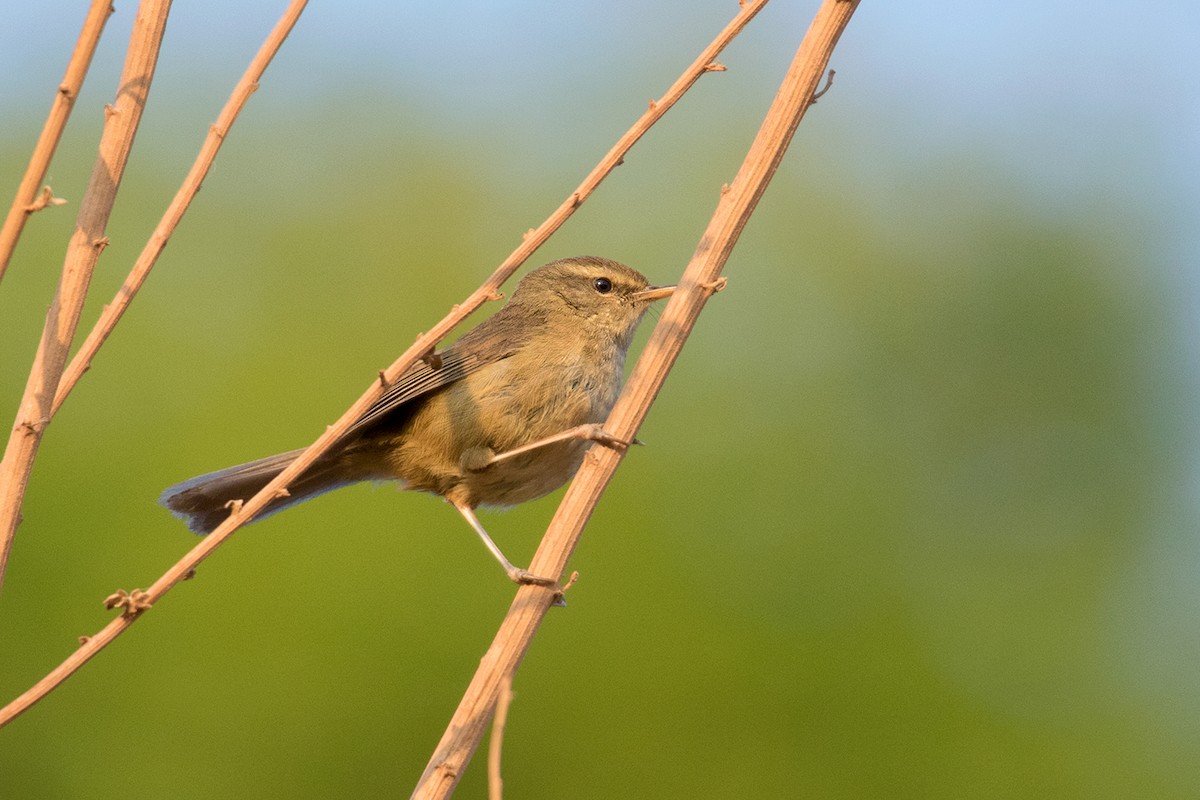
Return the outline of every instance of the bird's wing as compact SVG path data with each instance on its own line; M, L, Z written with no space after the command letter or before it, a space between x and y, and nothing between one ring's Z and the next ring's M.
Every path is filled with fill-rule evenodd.
M392 383L376 402L363 414L343 436L343 440L352 438L410 402L457 381L488 365L513 355L530 337L538 321L504 313L510 306L506 306L500 312L471 330L451 346L429 358L419 361Z

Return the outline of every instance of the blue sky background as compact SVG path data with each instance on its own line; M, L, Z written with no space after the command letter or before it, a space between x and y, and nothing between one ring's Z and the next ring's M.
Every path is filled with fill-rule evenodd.
M897 171L931 169L931 155L959 153L990 162L1054 211L1089 196L1124 200L1153 211L1144 242L1148 259L1191 286L1200 241L1194 223L1200 208L1200 63L1194 45L1200 30L1200 11L1193 3L1017 2L955 5L875 3L862 6L834 59L840 96L805 125L829 124L854 148L837 168L869 185L897 180ZM584 160L603 152L624 120L590 138L572 128L566 141L538 133L562 125L565 97L588 97L588 102L630 104L660 94L695 52L728 18L732 3L704 0L684 3L580 2L566 6L549 2L419 4L351 2L311 4L251 105L251 114L327 101L331 95L349 95L357 103L408 104L452 131L485 127L514 159L537 159L556 146ZM216 1L174 7L158 81L159 97L193 96L171 111L179 131L210 118L284 4ZM78 28L69 22L83 13L84 3L13 4L0 35L0 110L10 131L33 131L42 122L50 79L57 80ZM788 61L796 35L809 21L813 4L774 3L723 57L734 69L721 80L748 102L769 96L772 79ZM110 22L84 95L106 92L118 70L131 13L117 13ZM156 128L151 118L141 136L153 139Z

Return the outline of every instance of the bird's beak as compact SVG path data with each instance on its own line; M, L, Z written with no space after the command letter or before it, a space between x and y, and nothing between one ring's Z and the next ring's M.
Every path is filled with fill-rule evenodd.
M631 299L640 302L649 302L668 297L678 288L674 285L668 286L651 286L632 295Z

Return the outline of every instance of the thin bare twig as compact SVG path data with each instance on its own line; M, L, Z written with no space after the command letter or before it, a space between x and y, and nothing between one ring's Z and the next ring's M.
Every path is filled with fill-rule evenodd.
M748 3L657 102L641 116L551 216L536 229L527 232L516 249L481 286L397 358L389 368L384 369L354 404L290 465L256 495L231 511L231 515L141 593L145 603L134 613L122 614L81 644L67 659L0 711L1 728L53 690L120 635L177 583L193 574L196 567L240 527L250 521L272 499L328 449L378 398L384 389L415 362L430 355L438 342L484 303L500 298L499 286L557 229L565 222L654 123L666 113L701 76L712 70L713 60L768 1L756 0ZM551 602L558 596L551 590L545 591Z
M111 303L107 305L86 339L65 370L52 405L51 416L55 414L80 378L90 367L92 359L111 333L143 284L199 189L230 129L250 97L258 88L260 79L307 4L307 0L293 0L241 78L208 134L192 167Z
M2 280L26 222L32 214L48 205L58 205L48 187L40 188L86 75L105 24L113 10L109 0L93 0L85 20L62 81L57 88L55 98L0 233L0 280Z
M80 206L75 229L69 243L58 290L48 312L42 336L0 468L0 587L3 581L13 537L20 518L20 511L32 466L45 429L51 418L51 407L74 336L95 265L108 242L105 231L147 98L170 5L169 0L144 0L137 13L117 96L112 105L106 107L106 122L101 138L98 157Z
M502 761L502 746L508 711L513 697L512 686L512 678L510 674L501 684L493 721L488 756L488 774L489 800L502 800L503 794Z
M306 0L293 0L262 46L235 89L204 144L192 169L134 267L122 290L139 287L200 184L236 116L257 86L257 82L306 4ZM124 611L95 636L81 638L79 648L65 661L31 688L0 710L1 728L35 703L81 667L151 606L165 590L161 588L156 594L153 587L150 592L136 589L126 594L123 589L106 600L106 607L114 597L124 596L138 599L136 603L118 603ZM80 365L73 379L77 381L91 355L108 334L121 314L106 311L72 364ZM194 574L195 563L178 575L173 582L188 579ZM58 408L71 386L66 386L56 399L53 408ZM125 300L122 310L132 298L131 293ZM88 345L94 341L95 345L89 350ZM162 578L155 586L164 583Z
M824 0L734 181L720 194L717 209L692 258L604 428L618 438L632 440L710 295L721 287L720 271L777 167L816 90L836 42L858 4L858 0ZM427 800L449 797L479 743L498 698L501 685L514 674L553 600L553 594L539 587L521 587L417 785L412 797ZM625 453L616 448L593 447L566 493L529 567L537 575L560 576L596 503Z

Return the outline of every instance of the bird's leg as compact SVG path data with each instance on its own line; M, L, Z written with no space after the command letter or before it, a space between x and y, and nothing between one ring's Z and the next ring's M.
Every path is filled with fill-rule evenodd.
M558 585L558 581L552 578L547 578L535 575L525 569L519 568L512 564L490 537L477 518L472 508L466 503L447 498L479 536L484 544L501 565L511 581L520 584L530 584L553 587Z
M492 454L477 465L473 464L468 468L478 471L498 462L555 443L572 439L591 440L613 448L625 449L634 444L642 444L636 439L629 441L623 440L605 431L600 424L590 423L577 426L553 435L499 454Z

